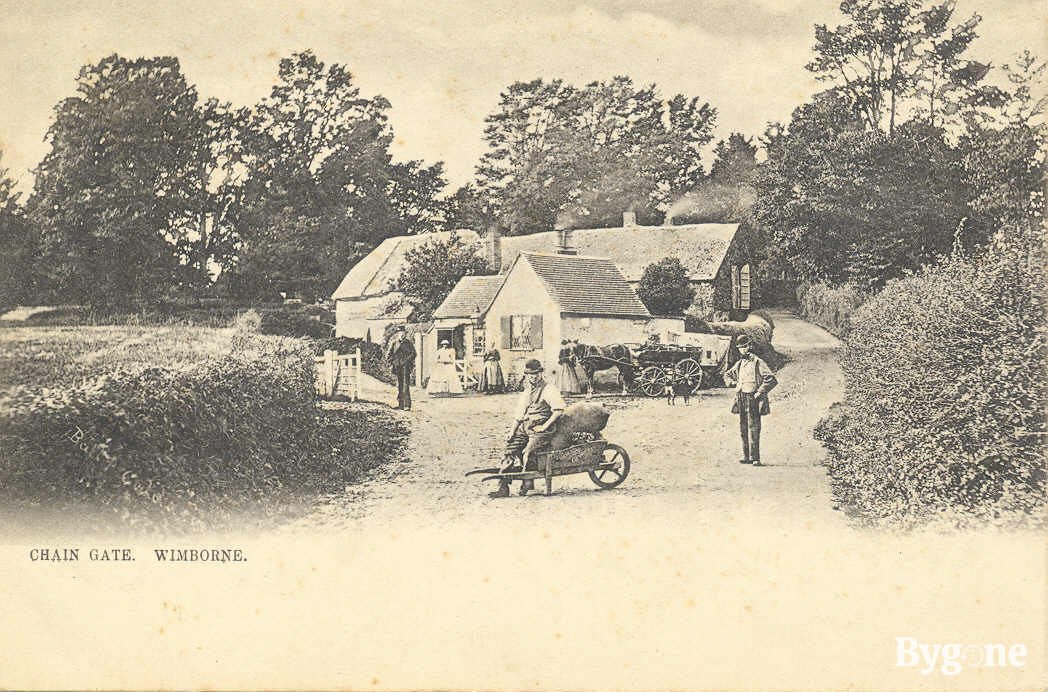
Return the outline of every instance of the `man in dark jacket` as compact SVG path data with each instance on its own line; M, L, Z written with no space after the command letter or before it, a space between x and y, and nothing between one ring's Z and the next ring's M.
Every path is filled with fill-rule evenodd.
M740 431L743 449L743 458L740 463L761 466L760 449L761 417L770 412L767 394L779 383L770 367L760 358L753 353L751 339L745 335L738 337L736 344L741 357L725 374L728 379L735 382L736 397L731 412L739 415Z
M398 408L404 410L411 410L410 382L415 363L416 352L411 340L406 337L406 329L402 326L398 326L387 348L387 358L391 363L397 379L398 389Z

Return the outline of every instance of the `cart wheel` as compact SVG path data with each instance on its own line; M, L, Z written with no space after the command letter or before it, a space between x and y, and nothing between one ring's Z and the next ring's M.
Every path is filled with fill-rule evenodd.
M701 389L703 382L703 372L700 364L695 360L691 358L685 358L677 363L675 367L675 375L679 378L691 378L693 385L691 391L692 394L696 393Z
M600 489L609 489L617 487L626 479L630 470L630 459L626 451L620 446L609 443L602 453L602 463L612 463L616 464L611 468L592 470L588 472L590 478Z
M643 369L637 377L636 381L636 385L639 390L647 396L652 397L656 397L662 395L666 385L669 381L669 377L667 373L663 368L656 366L648 366Z

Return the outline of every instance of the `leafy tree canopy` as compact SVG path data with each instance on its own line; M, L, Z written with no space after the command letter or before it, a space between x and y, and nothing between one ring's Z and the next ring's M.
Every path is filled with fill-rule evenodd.
M678 94L664 101L654 85L638 86L629 78L621 75L606 82L592 82L581 89L557 80L513 83L502 94L498 110L486 118L485 139L489 145L477 168L477 189L491 200L496 218L513 234L547 230L553 227L606 227L620 224L623 210L634 208L642 222L659 220L668 203L703 180L701 149L711 141L716 112L709 104Z
M244 164L246 175L239 227L240 245L231 283L241 292L282 290L310 297L329 295L347 269L387 237L434 230L442 224L443 207L437 197L445 185L442 163L428 166L419 161L394 162L389 150L394 136L388 121L389 102L381 96L363 97L347 67L337 64L326 65L308 50L282 59L273 92L259 103L244 128Z
M59 102L47 139L52 147L37 170L34 192L27 205L31 222L39 228L45 266L61 298L102 303L122 303L134 298L152 298L208 280L199 273L209 258L196 255L210 251L198 245L201 220L211 209L210 181L217 164L210 133L225 109L215 102L200 104L195 88L187 83L176 58L125 59L115 55L82 69L77 80L77 95Z
M490 274L490 269L475 247L456 232L443 238L438 236L407 252L405 256L405 265L394 287L405 294L406 299L415 307L417 320L428 320L463 276Z

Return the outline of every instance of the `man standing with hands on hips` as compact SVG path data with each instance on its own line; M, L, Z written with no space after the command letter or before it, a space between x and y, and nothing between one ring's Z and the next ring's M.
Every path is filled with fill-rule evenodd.
M752 340L746 335L741 335L736 342L741 358L725 373L728 378L735 381L736 396L731 411L739 415L740 431L743 448L743 458L739 463L763 466L760 457L760 443L761 417L770 413L767 393L779 383L769 366L752 352Z

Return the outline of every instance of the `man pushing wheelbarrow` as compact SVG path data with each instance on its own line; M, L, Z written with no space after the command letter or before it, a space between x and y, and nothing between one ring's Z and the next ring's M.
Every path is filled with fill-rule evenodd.
M565 403L557 387L543 378L543 367L537 359L530 359L525 364L524 374L525 386L520 398L514 423L507 438L500 472L505 472L517 467L525 471L535 452L546 448L554 433L554 426L564 411ZM510 479L500 479L499 489L488 495L493 498L509 497ZM519 493L523 495L534 489L534 479L523 479Z

